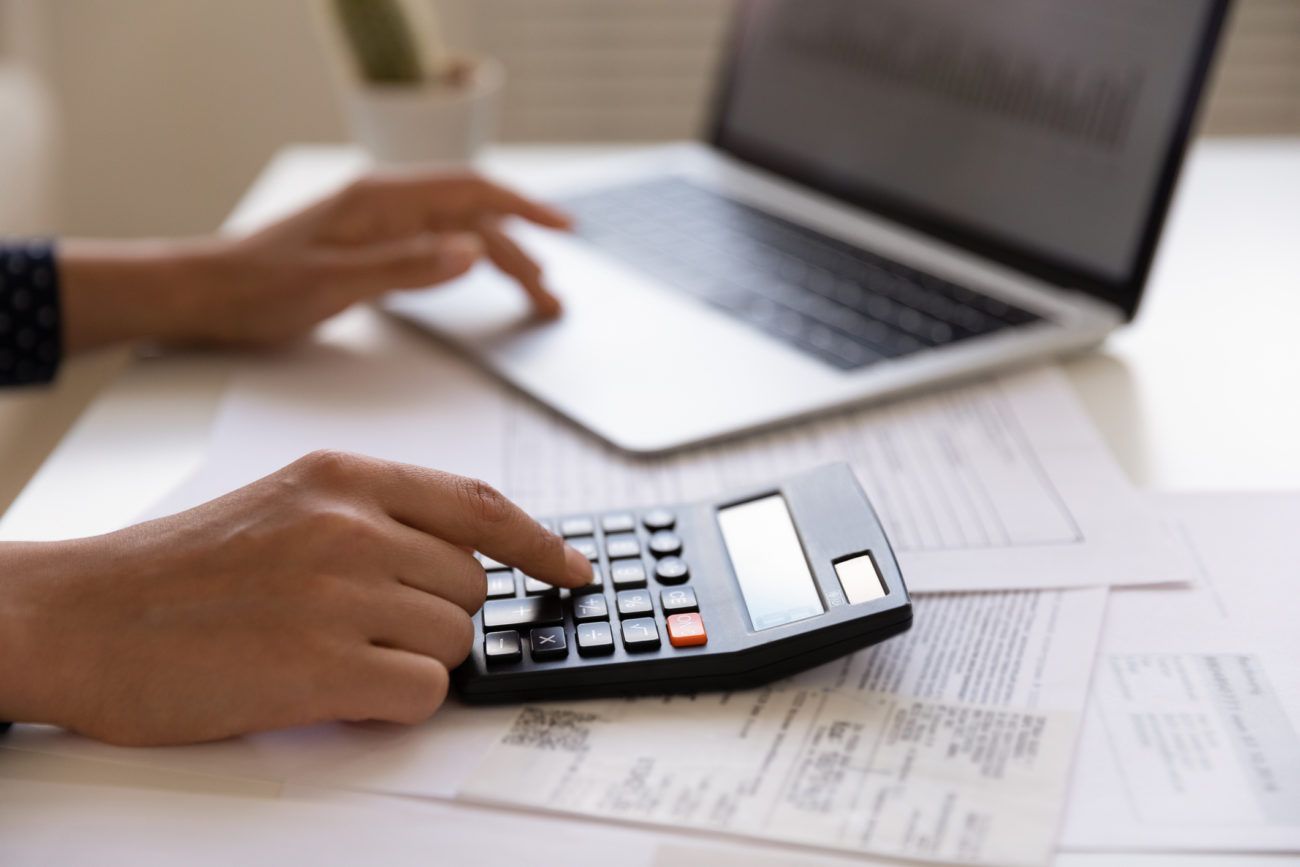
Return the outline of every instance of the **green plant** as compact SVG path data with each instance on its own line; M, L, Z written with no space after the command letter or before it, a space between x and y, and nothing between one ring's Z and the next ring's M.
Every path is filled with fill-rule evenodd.
M333 0L333 8L338 22L355 59L359 73L366 82L377 84L415 84L425 81L428 75L416 28L402 0Z

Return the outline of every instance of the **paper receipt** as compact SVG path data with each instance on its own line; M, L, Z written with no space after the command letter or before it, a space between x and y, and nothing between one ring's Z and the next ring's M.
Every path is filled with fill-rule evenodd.
M1044 864L1050 860L1078 722L1078 714L932 701L879 692L779 688L701 696L527 706L468 778L460 793L465 798L671 826L704 829L864 853L967 863Z

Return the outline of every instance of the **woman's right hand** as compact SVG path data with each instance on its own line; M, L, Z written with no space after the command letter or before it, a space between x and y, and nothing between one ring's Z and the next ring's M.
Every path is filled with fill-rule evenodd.
M485 601L485 573L470 551L476 550L559 587L577 587L592 580L588 560L483 482L427 469L337 452L317 452L240 490L189 511L98 537L61 542L5 544L0 550L0 718L59 725L111 743L137 745L195 742L325 721L374 719L413 723L429 718L446 697L450 670L467 657L473 638L472 615Z

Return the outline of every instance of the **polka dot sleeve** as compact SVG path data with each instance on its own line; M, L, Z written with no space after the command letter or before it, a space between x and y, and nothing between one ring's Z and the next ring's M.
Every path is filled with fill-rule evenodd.
M53 245L47 242L0 243L0 386L20 385L47 382L55 376L62 354L62 339L58 276Z

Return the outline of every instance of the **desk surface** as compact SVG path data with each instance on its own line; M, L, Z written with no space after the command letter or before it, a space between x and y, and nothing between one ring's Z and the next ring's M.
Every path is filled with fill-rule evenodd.
M1300 310L1300 141L1204 141L1194 150L1178 194L1141 315L1097 351L1066 362L1066 370L1115 455L1137 485L1155 489L1300 488L1300 408L1300 352L1293 334ZM47 538L102 531L148 506L203 461L207 433L230 366L230 359L215 353L137 359L100 392L0 523L0 539ZM120 353L80 362L70 383L51 393L0 400L0 449L5 466L41 455L101 380L112 378L123 365ZM231 794L255 797L275 794L267 784L197 778L41 756L0 761L0 778ZM506 170L593 156L590 148L500 148L487 157L488 168ZM290 163L298 176L335 172L358 159L350 149L304 147L285 150L276 160ZM287 201L302 192L277 190Z

